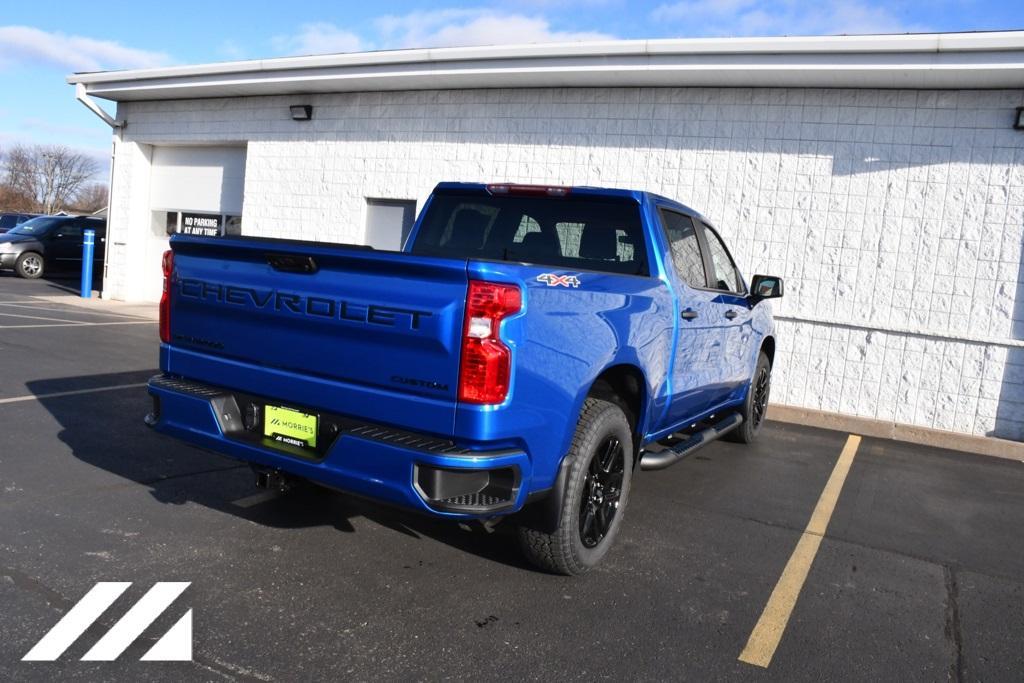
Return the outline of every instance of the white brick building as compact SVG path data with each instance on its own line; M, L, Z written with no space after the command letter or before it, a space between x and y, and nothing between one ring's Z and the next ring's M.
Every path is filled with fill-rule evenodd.
M774 305L779 331L775 402L969 434L1024 440L1024 131L1013 128L1024 102L1024 33L1016 33L805 39L634 41L597 44L397 51L72 76L81 94L117 100L115 154L104 296L133 300L159 298L159 256L178 211L241 217L242 234L363 242L392 214L373 214L376 200L412 200L420 207L436 181L447 180L601 185L653 190L703 211L722 230L746 276L766 271L786 277L787 296ZM312 121L292 121L290 105L313 105Z

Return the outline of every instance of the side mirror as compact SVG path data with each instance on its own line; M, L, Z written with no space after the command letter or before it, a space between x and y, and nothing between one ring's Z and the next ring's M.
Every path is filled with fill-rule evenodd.
M783 281L781 277L766 275L754 275L752 279L749 298L753 305L765 299L775 298L779 298L783 296Z

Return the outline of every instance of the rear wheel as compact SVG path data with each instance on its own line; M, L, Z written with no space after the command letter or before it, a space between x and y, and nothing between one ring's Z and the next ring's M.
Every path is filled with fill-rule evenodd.
M729 440L742 443L751 443L757 437L766 416L771 384L771 366L766 354L761 351L742 409L743 423L724 437Z
M550 534L525 526L519 526L518 532L522 548L530 561L544 570L567 575L581 575L598 564L608 552L621 527L630 489L633 460L633 442L628 420L620 407L606 400L588 397L579 419L570 451L566 487L557 528Z
M15 264L15 271L20 277L30 279L36 279L42 276L44 271L44 264L43 257L39 254L35 252L25 252L18 257Z

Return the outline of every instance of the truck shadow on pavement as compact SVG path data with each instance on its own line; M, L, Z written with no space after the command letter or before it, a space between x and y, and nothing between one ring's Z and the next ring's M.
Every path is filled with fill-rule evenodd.
M330 526L346 534L358 531L351 521L361 517L415 540L426 537L492 561L526 569L532 568L519 553L511 525L502 525L489 534L477 528L468 532L456 525L306 483L276 496L255 488L255 478L248 465L158 434L144 425L142 418L151 406L145 387L138 386L158 371L139 371L32 381L26 386L61 426L58 437L80 461L147 488L153 498L163 504L175 506L193 503L264 526L281 529L297 529ZM90 390L102 387L124 387L116 389L67 395L61 392ZM60 468L60 449L43 457L55 459L54 466Z

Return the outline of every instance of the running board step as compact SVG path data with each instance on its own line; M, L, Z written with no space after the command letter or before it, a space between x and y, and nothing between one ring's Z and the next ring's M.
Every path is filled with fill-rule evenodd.
M664 469L673 465L702 447L716 440L741 425L744 418L739 414L733 414L728 416L711 426L690 436L687 440L675 446L666 448L656 452L647 452L641 457L640 466L642 470L657 470Z

